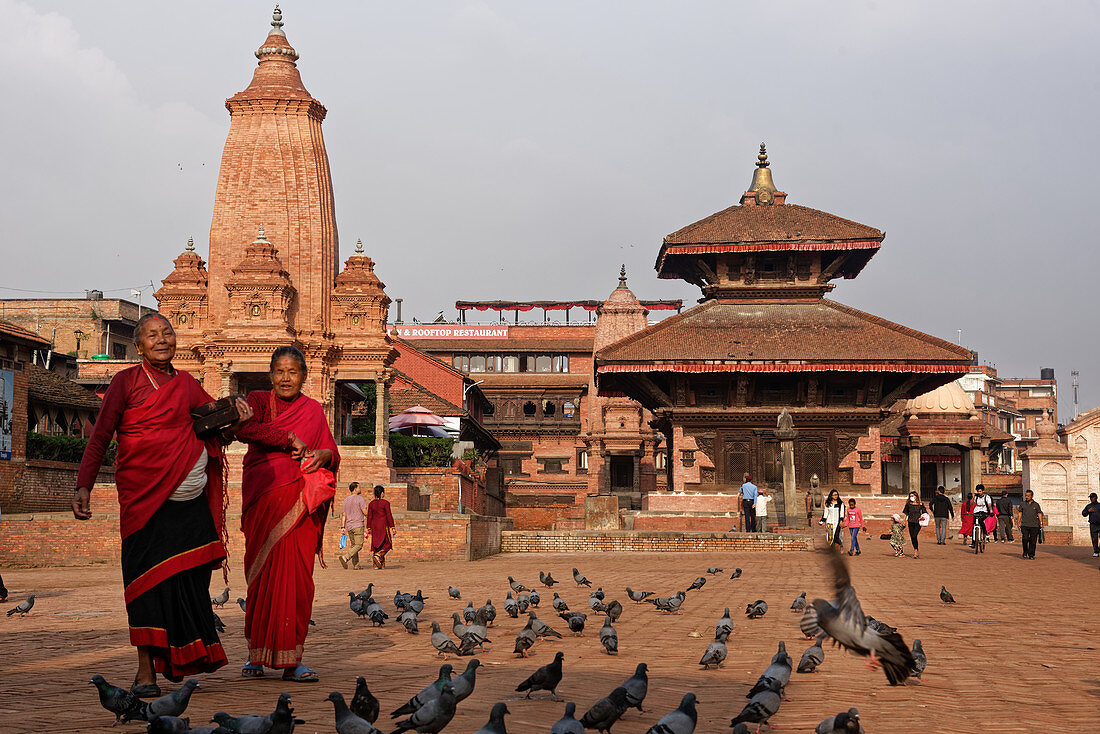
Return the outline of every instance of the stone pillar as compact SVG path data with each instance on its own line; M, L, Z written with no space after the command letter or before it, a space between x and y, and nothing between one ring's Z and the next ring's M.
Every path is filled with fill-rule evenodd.
M921 482L921 465L920 458L921 454L920 445L908 447L907 465L908 467L906 487L907 492L915 492L918 498L920 498Z
M611 464L610 455L606 450L600 453L602 464L600 468L601 480L601 485L599 489L599 494L612 494L611 469Z
M386 387L384 381L376 378L374 381L376 396L375 446L380 447L388 445L388 441L386 439L388 435L388 416L386 415L385 404Z
M797 493L794 454L794 442L797 436L797 431L793 426L793 421L785 408L779 416L775 433L780 442L782 466L783 496L783 524L789 527L806 527L803 515L804 499Z
M968 469L969 482L972 488L977 486L982 481L981 474L981 452L980 448L970 448L968 452L969 460L967 469Z

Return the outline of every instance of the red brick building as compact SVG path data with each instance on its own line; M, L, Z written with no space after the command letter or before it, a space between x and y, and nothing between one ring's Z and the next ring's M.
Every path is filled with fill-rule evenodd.
M85 298L46 299L42 298L14 299L0 299L0 318L30 331L47 340L52 351L80 358L86 358L96 355L119 360L132 360L138 358L133 342L133 330L140 313L153 309L122 299L104 298L102 291L90 290Z
M655 415L655 423L670 440L667 450L669 488L678 493L705 493L719 498L736 492L746 472L774 488L782 487L781 444L776 419L785 407L793 418L795 475L802 491L815 474L823 493L834 487L847 496L857 490L882 491L878 427L895 401L924 393L965 373L972 356L968 349L826 299L835 279L856 277L882 245L882 231L821 211L786 202L786 194L775 188L763 144L750 188L737 204L666 236L656 262L657 277L683 279L701 287L701 304L597 351L595 369L600 392L623 393L639 401ZM783 520L782 502L776 502L779 519ZM799 506L790 520L805 515Z

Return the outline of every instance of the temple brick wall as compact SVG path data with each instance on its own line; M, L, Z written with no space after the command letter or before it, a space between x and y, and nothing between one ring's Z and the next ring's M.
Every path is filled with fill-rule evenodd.
M9 483L0 469L0 504L5 512L18 513L68 510L71 506L79 465L70 463L36 460L27 460L23 465L23 470ZM113 474L109 469L105 472L101 472L101 479L109 481Z

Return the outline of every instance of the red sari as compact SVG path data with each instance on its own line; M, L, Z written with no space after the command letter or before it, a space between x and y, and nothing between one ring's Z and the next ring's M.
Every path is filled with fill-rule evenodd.
M221 447L216 441L201 442L194 433L189 410L212 400L188 372L164 373L144 363L118 373L112 380L81 463L77 487L92 488L111 437L117 433L118 445L115 480L120 508L124 593L132 645L149 647L156 671L176 677L215 670L228 662L215 629L209 601L210 571L225 559L225 489ZM207 485L200 496L188 501L169 501L206 448Z
M249 642L249 663L275 668L295 668L301 661L314 599L313 567L315 555L321 550L324 524L328 513L328 501L316 506L302 494L307 484L298 462L286 452L288 431L299 437L311 450L330 449L333 457L328 469L335 473L339 462L339 454L320 403L303 395L289 402L277 399L271 391L254 391L247 397L256 417L238 433L238 438L250 445L244 460L242 525L245 536L245 572L248 585L245 626L245 634ZM316 474L327 479L328 470L320 469Z
M961 522L960 535L967 537L971 536L973 532L975 500L971 499L964 502L961 508Z
M371 536L371 546L375 568L384 568L386 555L392 548L392 530L395 526L389 501L381 498L376 498L369 503L367 515L365 524Z

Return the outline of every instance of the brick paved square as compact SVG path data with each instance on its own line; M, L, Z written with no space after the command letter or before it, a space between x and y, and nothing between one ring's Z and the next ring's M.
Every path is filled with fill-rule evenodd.
M462 703L447 732L472 732L483 724L494 701L507 700L512 713L507 720L509 732L545 732L561 715L564 704L520 699L513 688L559 649L566 653L562 697L578 702L578 714L631 674L638 661L650 665L649 715L630 713L612 730L618 734L642 733L691 689L700 698L698 732L727 732L730 719L745 704L744 694L765 666L781 638L796 661L806 645L788 608L797 593L827 597L829 589L818 553L721 553L502 555L476 562L408 564L383 571L317 570L317 600L305 660L322 676L320 684L285 684L272 677L257 682L239 677L245 654L242 613L231 601L220 614L229 628L223 639L232 663L214 675L204 676L187 712L196 726L216 711L267 713L282 690L291 692L296 714L307 721L298 732L333 732L332 706L323 700L331 689L350 695L356 675L363 674L388 713L433 679L439 666L426 634L433 619L450 629L449 613L491 597L500 612L474 695ZM890 688L881 672L867 671L863 661L828 647L820 673L792 676L787 701L771 722L781 731L812 731L819 720L853 705L859 708L868 732L1093 731L1100 716L1100 673L1097 669L1097 564L1086 548L1042 547L1037 561L1022 561L1017 545L994 545L979 558L955 544L927 547L922 559L894 559L885 541L872 540L861 557L850 559L854 584L866 612L899 627L907 642L921 638L929 660L923 684ZM119 569L111 567L4 570L11 606L31 590L40 596L29 617L0 617L0 731L107 732L113 717L99 706L90 678L96 672L121 685L132 679L134 654L127 642ZM531 586L543 568L563 582L554 588L574 607L587 610L588 590L576 590L569 571L573 565L624 604L618 657L605 656L597 638L599 623L591 614L584 637L540 642L529 661L511 655L515 632L524 624L502 614L507 574ZM391 617L393 591L422 589L429 598L418 637L409 635L392 619L379 630L349 612L346 591L363 589L369 580ZM680 616L667 616L625 599L624 585L667 594L685 587L711 564L726 570L689 595ZM725 669L702 671L697 664L726 605L735 622ZM743 606L759 597L769 601L770 612L760 620L746 621ZM566 627L549 606L550 593L545 593L539 617L561 630ZM944 607L937 596L941 582L956 595L958 605ZM240 567L231 575L232 599L244 593ZM462 602L447 599L448 583L461 588ZM739 581L727 578L735 566L745 570ZM143 731L145 726L131 723L121 731ZM384 713L381 728L393 730Z

